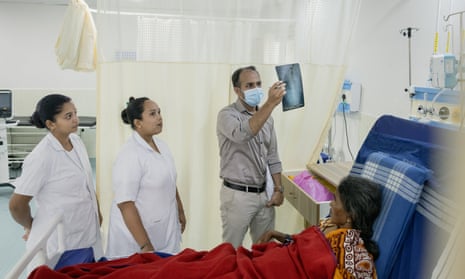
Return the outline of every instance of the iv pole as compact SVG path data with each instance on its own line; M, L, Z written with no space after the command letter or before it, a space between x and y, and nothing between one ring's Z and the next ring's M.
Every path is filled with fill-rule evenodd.
M404 89L404 91L409 93L409 97L412 99L415 94L415 93L411 87L412 83L411 78L411 71L412 73L411 66L411 42L412 32L415 31L419 31L419 28L412 27L408 27L400 30L400 32L405 38L405 35L408 39L408 54L409 74L409 87Z

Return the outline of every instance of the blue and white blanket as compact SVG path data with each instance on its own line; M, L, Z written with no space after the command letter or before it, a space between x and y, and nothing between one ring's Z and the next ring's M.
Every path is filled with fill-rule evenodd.
M448 174L439 168L437 162L454 155L454 151L442 142L442 138L453 131L387 115L379 118L370 131L359 151L350 174L360 175L371 179L383 185L383 201L382 212L374 227L374 238L380 246L380 256L376 262L378 278L430 278L433 270L436 266L448 236L453 228L453 217L454 207L446 182Z
M420 198L423 189L423 185L430 175L429 171L409 164L394 158L385 153L379 152L374 152L369 155L360 174L362 176L378 183L382 186L382 209L380 215L375 223L373 239L377 242L380 248L380 255L376 262L378 275L387 274L392 268L401 248L417 204Z

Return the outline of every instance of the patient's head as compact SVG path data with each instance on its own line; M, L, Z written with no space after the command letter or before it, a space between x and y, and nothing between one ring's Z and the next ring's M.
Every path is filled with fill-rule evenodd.
M36 106L36 108L31 117L31 123L38 128L45 128L49 129L47 123L56 123L56 116L62 112L65 104L71 103L71 98L60 94L49 94L40 99ZM71 106L74 107L74 105Z
M337 189L336 198L332 203L341 203L343 208L342 213L332 207L331 208L331 216L333 223L338 224L344 223L341 216L345 216L346 225L354 229L360 230L362 237L369 252L376 258L378 254L377 246L371 239L373 232L373 225L381 210L382 199L380 185L368 179L356 176L348 176L342 180Z
M371 228L381 209L381 195L380 186L376 183L365 178L354 176L348 176L342 180L337 189L337 194L340 198L342 204L352 223L352 228L359 229L363 231Z

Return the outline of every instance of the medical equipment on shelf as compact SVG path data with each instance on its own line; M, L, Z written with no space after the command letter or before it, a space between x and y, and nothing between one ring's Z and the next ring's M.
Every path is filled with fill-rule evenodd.
M12 182L21 175L23 162L27 156L49 131L46 129L40 129L31 124L30 116L14 116L11 120L7 120L6 128L6 132L8 144L8 160L7 164L9 169L9 179L7 183L3 182L3 185L13 187ZM91 158L95 158L95 144L96 118L89 116L79 116L79 127L77 133L83 140L86 146L88 153Z
M419 87L413 87L415 93L412 99L412 108L410 114L410 120L427 121L433 124L455 127L459 125L461 117L460 98L460 92L458 91L445 88Z
M10 176L9 175L8 154L7 125L6 120L11 119L13 115L12 110L12 90L1 89L0 92L0 184L8 185L9 180Z
M464 11L452 13L443 18L446 23L444 30L447 34L445 53L438 53L439 29L439 5L438 8L438 16L435 36L434 41L434 49L433 54L430 59L430 67L429 80L432 87L425 87L411 86L409 90L411 92L411 108L410 119L426 122L435 125L445 125L451 128L456 129L463 126L465 117L465 96L465 81L463 75L465 71L465 53L463 19ZM448 23L450 16L459 15L460 32L460 48L459 52L454 54L454 49L450 47L452 41L451 36L453 36L453 24Z
M458 62L454 54L436 54L431 57L430 64L430 77L432 86L438 88L448 88L453 89L457 84Z

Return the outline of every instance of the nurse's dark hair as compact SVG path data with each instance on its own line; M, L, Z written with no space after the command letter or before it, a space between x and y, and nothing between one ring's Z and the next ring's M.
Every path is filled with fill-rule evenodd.
M352 228L359 230L366 248L373 256L376 261L379 255L379 248L376 242L372 240L373 232L373 225L381 210L382 201L382 197L380 185L368 179L359 176L349 175L342 180L337 188L340 198L345 210L351 218Z
M142 120L142 116L144 109L144 102L150 99L146 97L143 97L135 98L131 96L128 101L127 104L126 108L121 111L121 117L124 123L126 124L130 124L132 129L134 129L135 128L134 121L136 119Z
M63 106L64 104L72 101L71 98L61 94L49 94L40 99L36 105L36 108L32 115L30 119L32 125L38 128L46 128L48 129L46 125L46 121L49 120L55 123L55 116L62 112Z
M231 78L233 86L234 87L240 87L240 83L239 78L240 80L240 75L243 71L248 70L254 71L258 73L258 72L256 69L256 67L251 65L252 66L248 66L240 68L234 71Z

